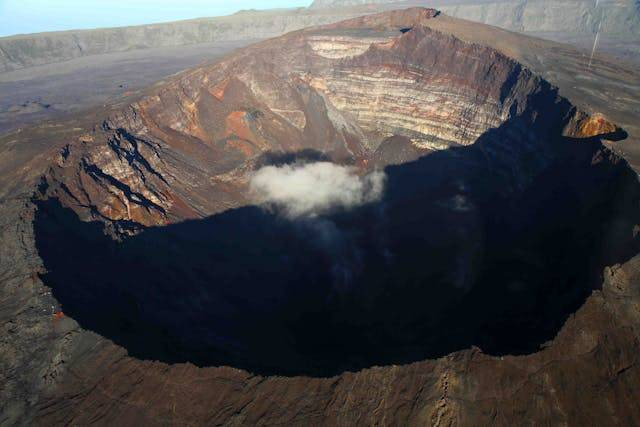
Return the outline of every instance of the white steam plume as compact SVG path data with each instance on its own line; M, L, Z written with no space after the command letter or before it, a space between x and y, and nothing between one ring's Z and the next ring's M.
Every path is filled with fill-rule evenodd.
M251 179L250 186L253 193L259 203L275 207L288 217L292 219L301 218L311 218L328 213L336 209L350 209L371 202L379 200L383 193L385 177L384 172L373 172L364 176L359 176L353 167L337 165L329 162L318 162L300 165L270 166L264 167L258 170Z

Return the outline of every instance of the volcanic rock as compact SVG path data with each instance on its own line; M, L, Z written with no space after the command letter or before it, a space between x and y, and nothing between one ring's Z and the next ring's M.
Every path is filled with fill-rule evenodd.
M600 142L623 131L604 119L584 113L558 94L558 89L503 52L433 29L445 17L431 9L408 9L302 30L240 50L217 64L196 68L149 89L141 99L88 113L67 122L23 131L16 140L27 140L38 156L8 140L0 164L3 244L1 250L3 340L0 344L0 367L8 380L2 390L2 422L42 424L361 424L517 424L524 419L551 424L632 424L640 421L640 407L631 391L639 384L638 205L640 185L628 163ZM384 167L388 182L383 198L352 210L337 210L324 217L296 223L252 204L248 183L256 167L293 162L301 151L303 161L322 160L350 166L362 174Z

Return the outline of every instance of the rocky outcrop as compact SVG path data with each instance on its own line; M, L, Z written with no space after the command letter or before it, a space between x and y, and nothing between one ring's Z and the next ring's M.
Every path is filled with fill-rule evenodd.
M621 134L624 134L624 131L600 114L589 115L584 113L577 113L574 117L571 123L567 128L567 132L578 137L585 138L596 136L607 136L615 138Z

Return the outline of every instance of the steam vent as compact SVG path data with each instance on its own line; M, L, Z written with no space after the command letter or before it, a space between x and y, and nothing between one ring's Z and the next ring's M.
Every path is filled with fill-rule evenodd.
M639 425L640 347L640 181L630 159L617 146L638 137L632 125L582 99L577 84L562 86L545 72L568 62L544 60L569 47L450 17L436 10L418 7L382 10L369 7L355 18L302 29L255 43L99 106L0 136L2 246L0 250L2 337L0 341L0 425L523 425ZM605 75L622 71L596 60L593 71ZM586 70L588 54L574 54L569 60Z

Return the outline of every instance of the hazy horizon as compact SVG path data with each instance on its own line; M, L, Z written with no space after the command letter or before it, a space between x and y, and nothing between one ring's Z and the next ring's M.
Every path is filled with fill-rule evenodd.
M219 0L113 0L59 0L54 2L50 0L0 0L0 38L14 35L69 30L116 27L157 23L204 17L228 15L244 9L264 9L303 7L310 5L311 0L235 0L231 1Z

